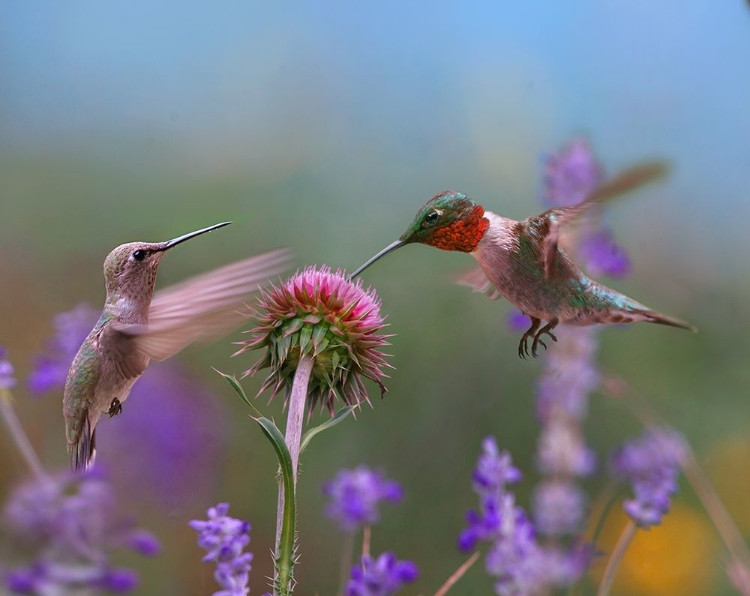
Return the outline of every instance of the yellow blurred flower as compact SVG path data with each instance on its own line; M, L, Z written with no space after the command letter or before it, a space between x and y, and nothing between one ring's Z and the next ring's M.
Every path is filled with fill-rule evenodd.
M750 474L747 473L750 460L750 436L737 436L724 441L715 448L706 460L706 469L715 488L741 532L745 534L750 533Z
M716 555L716 534L710 523L703 514L683 505L674 505L672 509L664 518L662 524L647 530L638 530L617 572L612 591L613 595L628 596L702 596L713 593L719 564ZM594 567L591 574L592 581L598 585L608 557L627 522L628 518L619 506L615 505L604 527L597 548L605 553Z

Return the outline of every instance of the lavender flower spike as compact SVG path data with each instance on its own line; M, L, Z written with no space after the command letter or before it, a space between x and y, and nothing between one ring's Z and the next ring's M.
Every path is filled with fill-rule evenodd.
M4 562L7 572L1 581L15 594L82 594L97 593L102 589L110 592L125 593L135 589L139 583L136 571L111 566L110 552L125 545L144 557L158 554L159 544L155 537L147 531L136 528L120 515L115 493L101 473L97 470L83 475L66 473L24 483L14 490L3 511L1 521L8 544L0 544L0 552L9 553Z
M346 596L391 596L400 590L405 584L414 582L418 578L419 572L418 568L413 562L405 560L398 561L393 552L387 552L374 559L366 555L362 557L361 566L352 567L351 578L346 587Z
M352 531L363 525L377 522L380 516L378 507L381 500L398 503L403 497L403 490L397 482L388 480L380 473L371 470L365 466L359 466L352 470L340 470L334 479L324 485L323 491L331 500L326 509L326 514L337 522L344 531Z
M245 547L250 541L249 533L250 529L249 522L227 516L229 503L221 503L207 510L208 521L196 520L189 522L190 527L199 533L198 545L208 553L201 559L205 562L216 562L217 566L214 575L217 582L223 589L214 593L213 596L246 596L249 592L248 584L253 554L243 552Z
M669 510L672 495L676 494L678 469L686 454L686 445L681 435L672 429L655 427L650 429L640 438L625 444L612 456L612 467L615 473L630 481L636 498L624 501L624 510L639 527L647 527L659 524L663 515Z
M16 382L14 375L14 370L13 366L7 358L7 351L4 347L0 347L0 390L10 390L15 386Z

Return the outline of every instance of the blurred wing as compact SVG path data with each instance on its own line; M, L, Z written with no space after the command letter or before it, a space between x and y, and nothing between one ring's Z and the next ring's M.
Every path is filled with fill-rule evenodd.
M152 300L149 312L149 322L148 326L119 325L114 328L124 336L132 338L133 352L157 361L166 360L193 342L214 340L224 336L248 318L245 303L251 295L266 285L268 279L277 275L290 265L290 250L280 249L240 261L192 278L155 294Z
M478 266L458 276L455 281L459 284L470 287L476 292L485 293L491 300L498 300L502 295L487 277L482 268Z
M648 162L628 169L598 187L593 191L578 205L565 208L553 208L541 214L539 218L548 219L549 225L543 243L543 250L545 277L550 277L555 264L562 227L575 221L585 214L590 212L591 207L636 189L646 184L663 177L668 172L668 165L663 162Z

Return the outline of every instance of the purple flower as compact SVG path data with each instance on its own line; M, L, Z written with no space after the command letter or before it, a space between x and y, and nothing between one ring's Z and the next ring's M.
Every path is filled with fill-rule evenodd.
M337 396L347 405L355 406L370 400L362 378L371 379L380 386L381 394L386 391L381 379L386 376L383 369L388 366L380 349L387 345L387 337L381 333L385 324L380 312L380 302L374 290L363 288L361 278L352 283L341 270L333 272L327 267L320 268L308 267L279 286L263 293L259 303L261 313L253 330L254 338L246 342L239 353L252 349L265 349L264 355L244 375L252 375L265 368L272 369L262 385L261 392L271 388L273 397L283 388L290 388L301 356L306 355L315 357L309 389L309 408L311 413L317 403L333 412Z
M208 521L196 520L189 522L190 527L199 533L198 540L198 545L208 553L201 559L205 562L214 562L218 565L213 575L223 590L214 592L214 596L246 596L249 592L248 584L252 558L252 553L245 553L244 549L250 541L249 533L250 529L249 522L227 516L229 507L229 503L221 503L207 510Z
M641 528L659 524L663 515L669 510L672 495L676 494L678 468L685 458L687 447L681 435L672 429L654 427L650 429L641 437L622 446L612 457L612 468L617 475L630 481L636 498L624 501L623 507L627 513Z
M131 570L111 567L109 561L112 550L126 546L145 556L158 552L158 542L151 534L133 527L132 522L121 515L114 492L100 470L81 475L69 473L28 482L19 486L11 495L2 513L2 524L12 549L5 583L12 592L22 594L70 593L100 588L119 593L128 592L137 586L137 575ZM139 547L147 535L152 545L147 551Z
M515 519L516 514L514 497L505 491L505 484L521 481L521 472L512 465L510 454L506 452L499 453L496 441L493 437L486 437L482 443L482 451L472 476L474 490L480 497L480 509L468 511L466 517L468 527L460 534L458 542L459 548L464 551L472 550L478 540L491 541L498 536L504 520Z
M9 390L15 386L16 382L14 375L14 369L7 357L8 353L6 349L0 346L0 390Z
M533 496L533 508L535 525L539 532L546 535L561 535L574 534L580 530L584 517L588 499L584 491L575 484L564 480L546 480L536 486Z
M38 396L49 391L63 388L69 368L80 346L97 321L99 313L87 304L81 303L72 310L60 313L54 317L55 335L47 342L45 352L35 357L35 366L27 382L30 393Z
M118 417L97 437L99 461L106 464L108 454L116 454L118 464L112 481L125 491L133 486L143 486L151 504L154 495L162 506L172 509L207 496L219 473L215 462L220 456L223 432L219 400L175 360L150 366L136 383L124 407L124 415ZM72 310L58 314L54 319L55 335L47 342L45 352L36 358L36 366L28 381L30 392L39 395L47 391L63 390L68 370L77 351L100 315L87 304L80 304Z
M513 332L525 332L529 327L531 322L529 317L517 309L513 309L507 317L506 322L509 330Z
M413 562L406 560L399 561L393 552L387 552L374 559L369 556L363 556L361 560L361 566L354 566L351 571L351 578L346 587L346 596L389 596L396 593L406 584L413 583L418 578L419 572L418 568Z
M323 491L331 500L326 508L326 514L337 522L344 531L352 531L362 525L376 523L379 519L379 503L384 500L397 504L403 497L403 490L397 482L388 480L381 473L371 470L365 466L359 466L352 470L340 470L334 479L324 485Z
M611 230L607 228L601 228L584 234L579 247L579 253L585 264L587 271L594 276L605 275L616 278L621 278L626 276L630 273L631 265L628 255L624 248L615 243Z
M520 472L514 467L507 452L499 453L495 439L490 437L483 441L483 450L474 473L474 490L480 497L480 509L469 511L467 515L468 527L459 535L458 545L462 551L474 550L478 541L490 542L491 547L486 559L486 570L496 579L495 590L499 596L517 596L546 593L552 588L568 585L577 579L586 570L588 563L581 565L578 551L564 552L543 547L537 541L534 527L522 508L517 506L514 495L506 490L506 484L520 480Z
M593 327L564 327L560 332L559 342L553 345L547 353L544 371L539 381L536 404L537 415L544 424L553 417L565 416L579 421L588 414L588 396L599 384L600 374L595 364L595 359L598 348L596 332Z
M582 138L573 140L556 154L548 156L544 159L544 171L543 201L547 206L559 207L572 206L579 203L602 182L602 171L591 150L586 140Z
M557 476L578 477L585 477L590 475L595 471L597 462L596 454L586 446L580 427L562 419L543 428L540 434L537 450L537 466L540 472Z
M475 490L480 494L494 495L504 490L506 484L519 482L522 477L521 473L512 463L510 454L506 451L500 453L494 437L486 437L482 443L482 453L479 458L473 476Z

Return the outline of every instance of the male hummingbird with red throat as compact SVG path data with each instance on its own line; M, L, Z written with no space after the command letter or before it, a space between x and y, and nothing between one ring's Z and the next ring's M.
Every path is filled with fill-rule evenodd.
M194 341L219 338L238 326L246 317L243 303L271 277L280 273L289 264L289 250L280 249L236 262L153 294L158 265L166 252L185 241L230 224L226 221L162 243L135 242L121 245L110 252L104 263L106 301L100 318L79 349L67 375L63 401L67 447L74 470L84 470L94 461L96 426L102 414L117 415L135 383L151 362L166 360Z
M528 340L531 340L531 354L536 358L539 344L547 348L541 338L545 334L555 341L553 330L559 323L582 326L596 324L618 324L642 321L696 331L693 326L681 320L661 314L630 298L587 277L559 245L562 227L577 220L597 204L663 176L666 171L665 164L647 163L629 169L595 189L579 205L551 209L519 222L488 211L464 194L456 191L445 191L436 195L421 208L404 234L353 272L352 278L387 254L408 244L420 243L446 250L470 253L479 262L479 268L463 276L459 282L486 293L493 299L502 295L531 319L531 324L520 340L518 352L522 358L529 354Z

